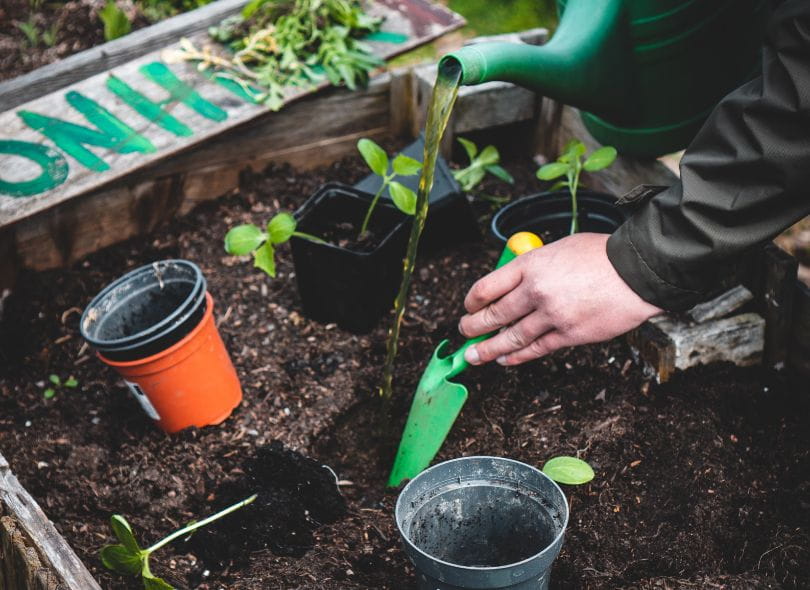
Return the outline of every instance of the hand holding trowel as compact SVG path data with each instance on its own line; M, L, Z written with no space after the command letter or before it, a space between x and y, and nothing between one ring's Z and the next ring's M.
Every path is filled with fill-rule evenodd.
M468 363L464 359L464 353L469 346L492 337L489 333L469 340L453 353L443 357L449 340L442 341L436 349L419 382L388 483L390 487L399 485L403 480L413 478L428 466L438 452L468 396L466 386L449 381L468 367ZM510 238L500 257L496 268L503 266L519 255L543 245L539 237L529 232L520 232Z

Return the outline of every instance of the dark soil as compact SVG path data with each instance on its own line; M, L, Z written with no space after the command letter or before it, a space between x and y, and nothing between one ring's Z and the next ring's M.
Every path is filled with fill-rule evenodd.
M180 588L245 590L272 589L413 589L414 572L401 550L392 513L397 494L383 488L409 400L429 355L442 337L459 342L456 326L467 287L494 265L501 246L491 240L458 246L420 260L403 331L394 400L396 422L381 439L376 398L388 322L384 321L369 335L356 336L302 317L288 248L281 247L275 281L254 269L248 259L226 256L221 237L235 223L264 223L278 208L294 209L324 180L357 181L364 173L358 158L327 169L300 175L284 167L246 176L242 192L205 205L149 235L104 250L69 269L24 275L13 295L6 299L0 333L0 448L21 480L106 589L136 589L139 583L104 571L97 556L100 546L113 541L107 523L111 513L125 514L144 544L257 490L266 480L278 483L272 496L252 513L235 514L185 544L175 543L154 554L154 571ZM438 459L481 454L506 456L539 466L557 454L579 455L595 467L596 479L582 487L566 487L572 514L564 548L553 569L554 588L810 588L810 431L807 427L807 383L791 386L784 376L759 369L714 365L680 374L663 387L650 383L622 340L564 351L518 368L482 367L463 374L471 394ZM78 314L100 288L136 265L172 257L192 259L202 267L215 300L219 326L245 388L245 402L222 426L165 435L140 411L115 373L91 356L78 335ZM488 179L486 190L515 196L536 191L533 163L506 163L519 182L506 190ZM45 401L43 391L49 374L77 377L81 386ZM335 470L347 509L341 518L340 501L327 493L332 475L321 464ZM278 445L258 451L275 440L314 459L315 464L288 457ZM288 510L271 510L273 498L281 498ZM483 230L489 204L479 201ZM287 475L302 470L311 477Z
M0 81L15 77L73 54L104 42L104 27L98 13L104 6L105 1L89 0L3 0L0 4ZM119 3L130 19L133 31L150 24L157 19L156 15L146 16L138 3ZM29 38L22 30L28 26L32 31L33 38Z

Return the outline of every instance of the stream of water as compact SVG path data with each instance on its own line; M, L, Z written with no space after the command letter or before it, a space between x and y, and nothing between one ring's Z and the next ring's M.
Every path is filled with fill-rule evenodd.
M392 394L394 364L396 356L400 329L405 310L410 283L414 268L419 239L423 230L429 207L429 194L433 184L435 167L441 140L457 97L461 76L461 68L457 61L451 60L443 63L439 67L426 122L423 165L418 187L415 217L413 222L405 259L402 280L394 305L395 318L388 337L381 392L384 399L390 399Z

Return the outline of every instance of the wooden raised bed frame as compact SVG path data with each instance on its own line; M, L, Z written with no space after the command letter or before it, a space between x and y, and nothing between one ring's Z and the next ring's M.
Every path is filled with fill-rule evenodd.
M199 203L237 189L240 172L247 168L261 168L271 162L287 162L301 169L322 166L354 151L358 137L414 136L422 126L435 65L394 70L374 78L367 89L355 92L332 88L287 106L281 113L267 113L254 119L249 127L239 126L79 195L0 227L0 287L10 288L20 268L45 269L67 265L100 248L153 229L174 216L184 214ZM91 590L100 588L79 559L17 480L0 454L0 588L12 590ZM448 149L456 134L510 125L537 151L553 158L570 137L581 137L594 146L575 111L508 84L493 83L462 90L443 148ZM770 248L752 267L752 287L757 309L767 320L765 358L773 366L788 363L807 371L810 324L810 291L795 281L795 261ZM620 195L640 184L671 184L676 178L663 164L620 157L615 165L592 180L593 188ZM676 353L676 343L653 324L648 324L630 338L663 380L674 368L669 361ZM27 85L14 80L0 85L0 100L26 101L31 99ZM49 82L31 86L45 92L76 81L56 65L49 67ZM223 0L201 10L215 21L238 8L244 0ZM145 29L150 50L179 34L170 21L159 25L166 35ZM133 40L118 44L99 67L106 69L131 56ZM102 46L64 61L92 69L93 55L105 54ZM539 30L522 35L524 40L536 43L545 40L545 31ZM37 81L42 73L35 72L20 78ZM194 20L200 29L210 24L206 19ZM796 314L784 318L786 308ZM495 100L500 108L490 108Z

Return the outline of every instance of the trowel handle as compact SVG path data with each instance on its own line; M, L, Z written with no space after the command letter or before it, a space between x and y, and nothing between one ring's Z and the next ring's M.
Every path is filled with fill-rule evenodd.
M520 255L543 246L542 240L536 235L530 232L518 232L510 237L503 250L496 266L496 269L501 267L510 262ZM467 340L459 349L450 355L452 362L451 370L447 376L448 379L459 374L467 368L468 364L464 358L464 353L470 346L487 339L494 335L497 332L491 332L486 334Z

